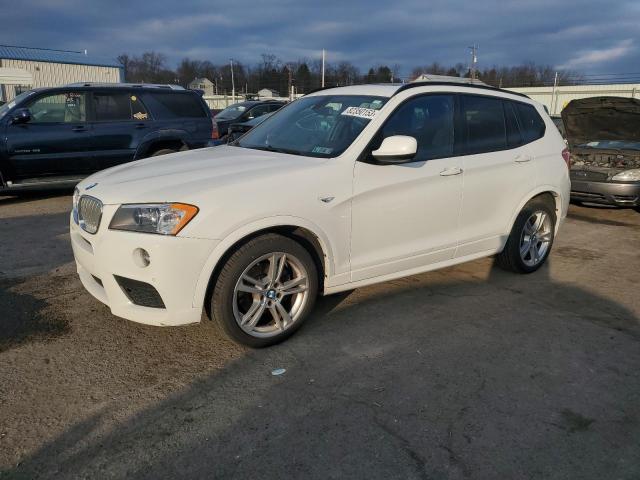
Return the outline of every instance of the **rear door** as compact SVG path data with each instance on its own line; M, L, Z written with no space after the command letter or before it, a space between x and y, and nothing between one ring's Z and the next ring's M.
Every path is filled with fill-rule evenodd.
M66 90L40 94L24 105L31 113L32 118L29 122L21 124L9 124L6 131L7 137L7 150L10 163L17 181L38 177L73 176L89 173L97 169L90 150L91 138L90 125L87 121L87 94L82 91Z
M460 245L456 254L458 257L495 250L503 244L510 227L510 221L514 211L529 192L535 187L536 181L535 159L532 154L530 145L526 145L517 118L517 102L486 95L460 95L460 128L463 145L464 190L460 224Z
M205 146L212 137L212 123L209 109L201 98L196 93L189 91L169 91L165 90L151 91L147 90L143 95L142 100L149 110L149 114L154 117L154 129L158 129L158 138L168 138L185 141L191 149Z
M145 106L135 93L121 90L105 90L103 91L94 91L91 96L92 116L92 149L101 170L106 168L133 160L137 146L144 136L150 129L150 117Z

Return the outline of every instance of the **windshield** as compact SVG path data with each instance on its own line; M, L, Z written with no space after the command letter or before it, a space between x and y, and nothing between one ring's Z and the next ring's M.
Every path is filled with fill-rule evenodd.
M15 99L0 106L0 118L3 118L9 110L10 110L34 92L32 91L28 91L22 93L15 97Z
M338 156L346 150L386 102L388 98L368 96L343 96L313 96L300 98L279 111L270 119L251 130L235 144L240 147L326 158Z
M214 117L215 119L226 120L231 119L235 119L241 116L247 109L246 105L239 104L235 104L230 106L223 110Z
M583 144L577 145L577 147L584 148L603 149L622 150L640 150L640 141L609 140L603 140L601 141L593 141Z

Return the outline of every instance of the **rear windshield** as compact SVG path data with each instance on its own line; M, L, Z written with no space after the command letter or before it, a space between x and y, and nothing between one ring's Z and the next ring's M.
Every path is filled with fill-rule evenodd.
M201 100L195 94L189 93L167 92L146 92L143 98L144 102L152 111L156 119L178 118L206 118L208 115Z
M230 106L223 110L214 117L218 120L229 120L239 118L247 109L247 105L243 104L235 104Z

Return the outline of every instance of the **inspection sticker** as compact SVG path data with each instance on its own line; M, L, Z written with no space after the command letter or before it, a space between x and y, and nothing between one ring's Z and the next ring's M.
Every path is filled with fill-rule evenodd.
M345 109L341 114L342 115L357 117L367 119L373 119L376 115L378 111L374 109L368 108L356 107L352 106Z

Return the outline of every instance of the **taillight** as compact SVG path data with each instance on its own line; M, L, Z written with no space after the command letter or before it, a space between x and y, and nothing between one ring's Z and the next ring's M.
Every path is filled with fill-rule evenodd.
M211 138L214 139L219 139L219 133L217 123L212 117L212 134Z
M571 159L570 152L568 148L564 148L562 152L562 156L568 168L570 169L571 165Z

